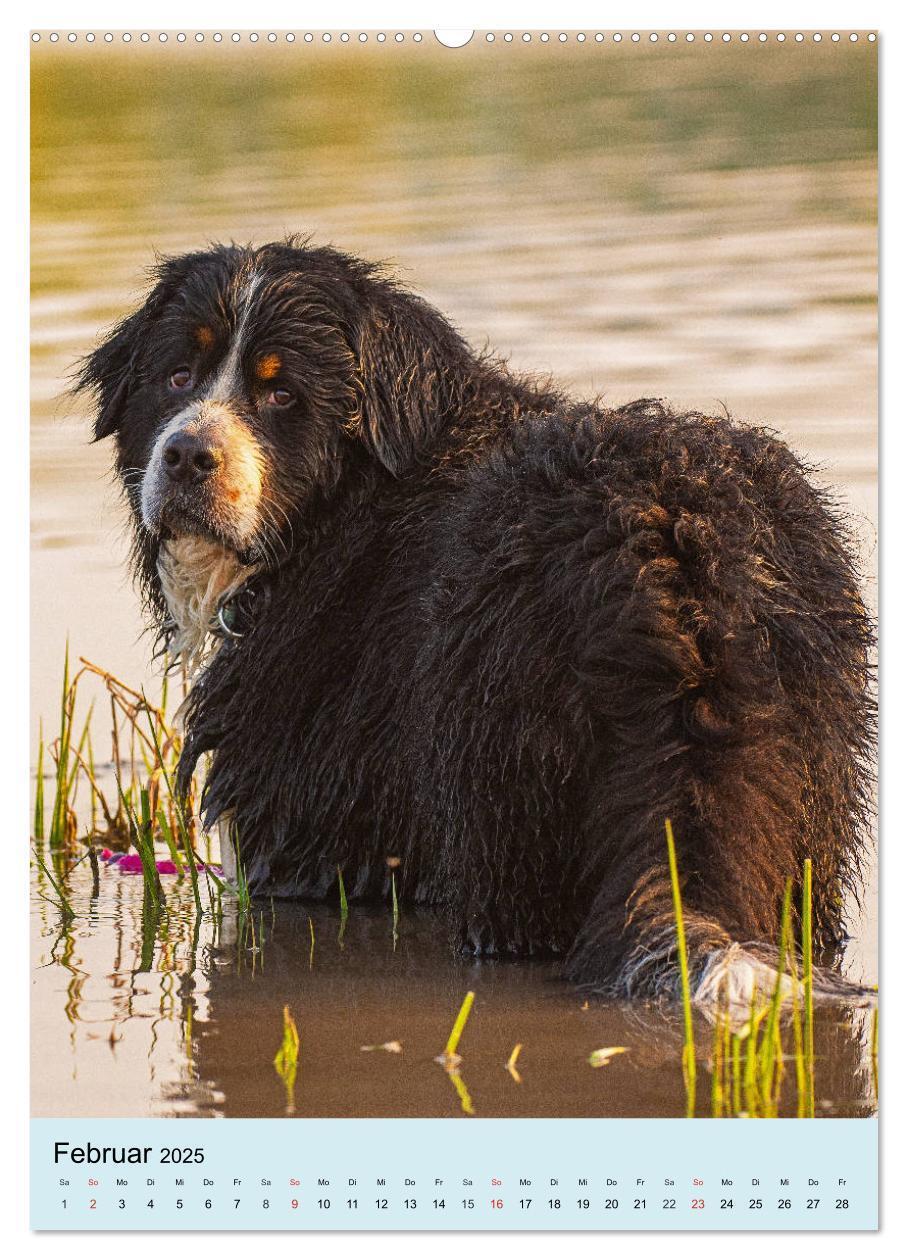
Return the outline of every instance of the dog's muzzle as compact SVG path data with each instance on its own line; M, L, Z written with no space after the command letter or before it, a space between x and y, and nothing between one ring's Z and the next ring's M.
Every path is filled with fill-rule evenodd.
M260 503L262 498L264 457L252 431L239 413L227 404L207 400L195 403L168 422L157 437L141 485L141 512L144 526L156 534L166 528L171 535L210 534L241 552L252 544L260 528Z

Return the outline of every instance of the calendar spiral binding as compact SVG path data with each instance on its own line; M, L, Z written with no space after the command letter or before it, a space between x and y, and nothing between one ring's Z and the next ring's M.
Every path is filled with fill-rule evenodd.
M221 31L212 29L201 31L162 30L158 31L31 31L31 43L71 46L80 44L157 46L172 43L179 45L326 45L356 46L365 44L442 46L453 50L470 45L561 46L570 44L618 45L627 44L647 46L697 44L712 45L786 43L805 45L877 43L877 31L652 31L514 30L464 31L427 30L311 31Z

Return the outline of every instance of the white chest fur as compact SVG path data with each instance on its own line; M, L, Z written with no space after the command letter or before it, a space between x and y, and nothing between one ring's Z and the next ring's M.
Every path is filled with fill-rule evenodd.
M174 655L181 656L190 674L195 673L214 646L211 631L219 601L237 590L255 570L242 564L234 552L213 541L193 536L186 536L163 543L158 560L158 569L162 590L176 630L170 647Z

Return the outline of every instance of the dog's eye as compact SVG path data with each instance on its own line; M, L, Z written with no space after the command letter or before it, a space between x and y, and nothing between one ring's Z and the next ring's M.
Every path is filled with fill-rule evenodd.
M269 393L267 400L268 405L280 407L285 407L291 404L294 400L294 396L292 392L283 388L276 388Z
M182 390L191 386L193 380L191 371L188 367L182 366L173 371L169 378L169 384L172 389Z

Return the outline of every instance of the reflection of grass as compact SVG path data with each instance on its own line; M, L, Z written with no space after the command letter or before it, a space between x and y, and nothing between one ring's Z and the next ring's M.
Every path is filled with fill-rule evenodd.
M507 1070L516 1084L522 1083L522 1078L517 1069L517 1061L522 1049L522 1043L517 1043L513 1049L506 1065Z
M460 1101L462 1109L467 1115L475 1115L475 1110L470 1093L458 1069L450 1069L447 1074L453 1085Z
M39 869L50 884L56 898L56 903L64 923L68 923L75 918L75 913L62 885L55 877L37 850L33 850L33 857Z

